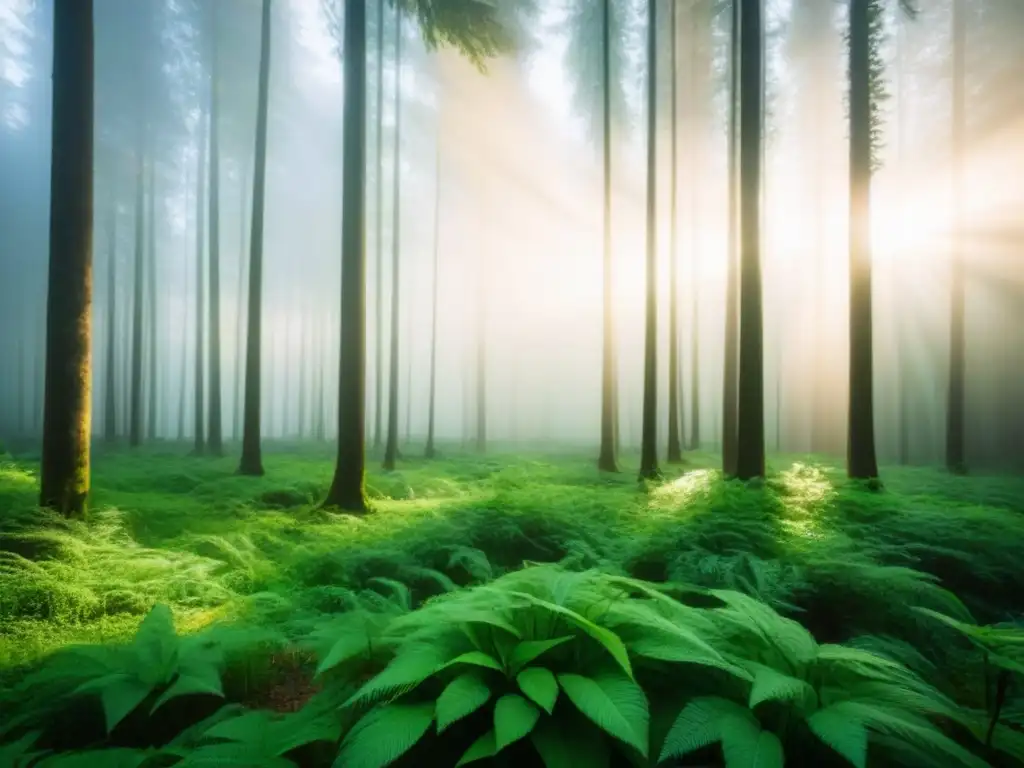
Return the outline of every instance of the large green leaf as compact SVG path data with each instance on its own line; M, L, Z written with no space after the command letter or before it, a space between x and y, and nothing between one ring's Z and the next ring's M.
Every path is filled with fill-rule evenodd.
M157 753L150 750L141 750L125 748L111 748L106 749L53 755L36 764L40 768L138 768Z
M383 627L384 619L374 616L361 616L349 625L343 625L338 628L339 635L330 649L320 662L314 675L319 676L345 662L363 655L367 655L372 651L374 637L380 633Z
M857 768L866 768L867 764L868 733L863 721L837 710L833 707L827 707L814 713L806 720L810 730L823 742Z
M587 722L580 723L577 718L560 718L547 718L538 725L531 734L531 742L543 761L545 768L607 768L611 759L606 736Z
M518 643L512 652L510 662L514 670L520 669L541 655L558 646L573 639L573 636L563 636L548 640L529 640Z
M383 768L398 759L416 744L428 730L434 718L434 705L430 702L413 704L393 703L376 707L364 716L353 728L344 740L334 764L334 768Z
M450 667L458 664L462 664L495 670L503 673L504 668L500 662L488 654L480 651L471 651L466 653L462 654L446 663L445 667Z
M748 709L730 700L719 697L700 697L692 700L684 707L668 732L659 758L659 762L674 758L679 758L722 740L723 730L734 721L743 721L752 722L757 726L756 720Z
M783 768L785 760L782 742L775 734L749 724L749 727L727 728L723 730L722 745L726 768Z
M461 674L448 684L437 699L435 708L438 733L440 733L455 722L475 712L491 698L491 690L479 672L472 671Z
M346 706L370 703L383 699L390 699L414 687L448 663L444 648L430 645L416 644L402 650L390 663L387 667L363 686L346 702Z
M561 674L557 676L559 684L579 711L605 732L638 750L642 756L647 757L649 716L646 698L641 688L629 678L613 673L608 673L590 678L574 674Z
M495 748L497 753L511 744L523 738L531 732L540 716L540 710L528 700L517 694L506 694L495 703L494 718Z
M812 706L816 699L816 694L813 688L803 680L780 672L770 667L757 665L752 686L750 691L748 705L752 709L764 702L773 701L790 702L802 707Z
M495 730L490 730L477 739L467 750L456 764L456 768L476 761L493 757L497 752Z
M224 693L220 678L216 671L212 669L203 673L181 674L175 680L157 699L150 710L151 714L157 710L164 704L173 699L185 695L205 694L224 698Z
M511 592L510 594L527 601L532 604L545 609L559 616L587 634L599 643L611 656L628 677L632 678L632 670L627 650L619 637L613 632L597 625L576 612L564 607L525 592Z
M173 616L170 608L163 604L156 604L142 621L132 643L132 649L137 660L139 676L152 685L168 681L177 662L178 640L173 623Z
M100 691L100 698L105 718L107 733L112 732L120 722L139 706L152 691L150 686L132 676L123 675L111 681Z
M548 669L541 667L528 667L520 672L516 679L521 690L533 701L544 709L548 714L552 714L558 695L558 683L553 673Z

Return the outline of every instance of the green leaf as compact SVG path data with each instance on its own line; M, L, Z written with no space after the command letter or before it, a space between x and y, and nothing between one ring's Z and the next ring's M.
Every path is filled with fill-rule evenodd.
M806 720L810 730L823 742L857 768L867 768L868 732L863 722L831 707L826 707L814 713Z
M495 748L497 753L511 744L523 738L530 733L536 724L541 712L530 701L517 694L505 694L496 703L494 713Z
M37 764L38 768L138 768L157 753L151 750L141 750L126 748L110 748L106 749L59 754L46 758Z
M321 661L316 669L315 676L319 676L343 663L348 660L369 652L371 645L371 636L364 622L348 631L344 631Z
M105 717L107 733L111 733L122 720L138 707L151 692L151 687L134 677L122 675L116 681L112 681L100 691L100 698Z
M459 656L451 660L445 664L445 668L460 664L465 664L490 669L501 672L505 671L500 662L499 662L489 655L480 651L470 651Z
M727 728L723 730L722 745L726 768L784 768L784 753L782 743L776 735L768 731L761 730L759 725L748 723L748 727L743 727L735 729Z
M437 729L439 733L455 722L475 712L491 698L491 690L478 672L466 672L457 677L448 684L437 699L435 708L437 725Z
M294 763L283 757L260 754L260 744L230 742L205 744L188 751L180 762L174 763L174 768L234 768L238 766L246 766L246 768L294 768Z
M456 768L463 765L483 759L491 758L497 753L494 730L490 730L477 739L462 756L456 765Z
M273 725L270 712L261 710L244 712L238 716L218 722L203 733L203 738L214 738L237 742L250 743L261 743L265 741L265 737Z
M546 600L541 599L525 592L510 592L510 594L525 600L558 615L590 636L600 644L612 657L629 678L633 679L632 670L627 650L621 640L615 633L597 625L574 611Z
M760 725L749 709L730 700L720 697L699 697L690 701L683 709L671 727L665 739L660 757L659 762L674 758L679 758L722 740L726 730L736 730L748 732L752 728L759 730Z
M433 645L422 645L416 644L405 649L389 663L387 667L364 685L346 702L344 706L350 706L375 702L381 699L390 699L414 687L446 665L444 649Z
M515 669L520 669L544 653L568 641L573 640L573 636L565 636L547 640L531 640L520 642L513 651L511 657L511 666Z
M800 705L807 703L813 703L816 699L816 694L813 688L805 681L782 673L770 667L759 665L756 670L748 701L748 706L751 710L759 704L770 701L790 702Z
M213 669L210 674L202 676L195 674L181 674L158 698L150 710L151 714L157 711L162 705L175 698L186 695L205 694L224 698L224 693L220 679Z
M610 761L610 754L606 737L589 723L578 718L547 718L539 724L531 734L531 742L543 761L545 768L607 768Z
M521 690L533 701L544 709L548 714L552 714L558 695L558 683L553 673L545 667L528 667L520 672L516 679Z
M172 673L177 660L178 640L174 627L171 609L166 604L156 604L142 621L132 641L132 647L137 656L140 676L153 685L167 681Z
M376 707L359 720L344 740L334 764L335 768L383 768L396 760L408 751L425 735L434 719L434 705L430 702L413 704L393 703Z
M557 681L578 710L606 733L635 748L645 757L647 756L649 715L646 698L641 688L630 679L616 674L606 674L590 678L572 674L560 674Z

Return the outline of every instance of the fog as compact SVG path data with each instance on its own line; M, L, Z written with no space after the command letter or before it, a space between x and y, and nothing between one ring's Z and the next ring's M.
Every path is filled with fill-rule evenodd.
M394 6L368 2L367 207L367 435L378 446L387 418L387 381L399 376L401 439L420 444L426 436L432 342L437 356L437 440L454 445L476 441L483 411L488 448L598 445L601 407L603 252L600 37L594 33L595 0L538 0L507 11L517 30L517 50L478 67L453 48L428 46L415 17L403 15L398 63ZM115 436L128 433L137 254L146 265L142 295L144 424L149 441L190 441L195 429L197 353L198 290L208 300L212 231L219 271L220 358L224 435L240 436L244 332L260 37L260 2L245 0L208 0L95 0L96 84L93 366L93 433L103 436L112 402ZM1021 0L966 0L964 172L954 172L953 0L927 0L915 18L884 2L878 164L872 185L876 422L881 460L938 463L943 457L950 348L950 265L962 258L966 270L967 438L970 464L1024 467L1024 262L1024 64L1020 47L1024 10ZM770 450L843 454L847 419L849 208L845 4L823 0L767 0L763 240L766 435ZM342 133L342 0L274 0L273 9L263 272L262 432L266 441L336 438L341 273ZM664 451L668 382L670 298L677 291L684 443L715 447L721 436L728 236L729 13L726 4L691 0L676 3L676 66L673 78L668 3L660 12L657 184L659 449ZM33 446L41 433L48 246L52 0L0 0L0 437L10 445ZM611 220L621 448L639 446L643 379L646 180L646 2L615 0ZM399 367L389 371L392 276L398 260ZM218 195L210 202L210 88L216 87ZM137 216L137 157L145 157L144 205ZM209 376L208 326L199 360ZM676 185L671 188L674 127Z

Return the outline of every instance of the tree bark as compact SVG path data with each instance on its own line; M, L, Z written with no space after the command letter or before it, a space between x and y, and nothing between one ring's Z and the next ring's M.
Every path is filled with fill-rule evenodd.
M951 473L966 473L966 418L965 288L963 233L963 206L966 126L965 101L966 11L963 0L953 0L953 68L952 105L953 204L954 226L951 278L950 357L947 403L946 448L946 467Z
M262 333L262 272L268 112L271 48L271 0L263 0L262 7L260 61L259 70L257 120L255 142L248 296L245 381L242 448L239 471L243 475L260 476L264 474L261 451L261 355Z
M670 119L670 238L669 261L670 268L669 309L668 421L666 462L679 464L682 460L680 432L680 368L678 246L678 221L677 136L678 132L677 115L678 98L677 71L678 66L677 51L678 26L676 8L677 4L673 2L670 8Z
M656 441L657 419L657 297L656 180L657 134L656 117L657 113L656 0L648 0L647 60L648 64L647 103L647 144L646 265L645 337L641 454L639 479L653 479L659 476Z
M850 347L848 434L848 476L859 479L875 479L878 475L875 447L873 404L872 286L870 240L870 192L872 168L871 121L870 0L850 0L850 46L849 50L850 114Z
M375 452L381 448L383 436L382 426L383 400L383 250L383 121L383 79L385 0L378 0L377 59L376 88L376 165L375 248L375 381L373 447Z
M215 456L223 455L223 437L221 369L220 302L219 210L220 188L219 107L220 102L218 27L218 5L214 3L209 6L210 19L211 69L209 112L210 157L208 202L209 234L208 268L209 272L209 328L208 337L209 393L207 447L208 452Z
M43 439L40 484L40 506L56 509L66 517L85 517L90 484L90 435L92 248L93 196L94 56L93 0L55 0L54 25L52 142L50 213L50 251L48 285Z
M158 419L158 358L157 354L159 311L158 313L156 232L155 228L156 194L156 160L152 157L149 164L146 234L147 238L148 268L146 278L147 287L148 327L147 357L148 367L146 378L147 405L146 434L149 440L155 439L157 435Z
M400 164L401 74L401 35L402 25L401 10L396 7L395 18L395 63L396 71L394 101L395 121L393 140L393 174L392 269L392 285L391 296L389 384L387 437L382 468L389 471L395 469L398 453L399 383L400 263Z
M765 476L762 294L760 241L763 104L763 51L762 0L743 0L741 15L740 48L740 213L741 235L739 361L736 475L741 481Z
M129 443L131 447L138 447L142 441L143 422L142 407L142 389L143 379L144 259L145 250L144 242L145 168L145 139L146 127L144 118L140 116L136 154L135 237L135 247L133 285L131 376Z
M613 268L611 230L611 65L610 0L602 0L602 84L603 88L602 121L603 200L603 321L602 352L601 427L600 449L598 461L598 470L617 473L616 380L616 361L614 319Z
M724 363L723 378L722 456L724 475L731 476L736 475L738 454L739 308L738 220L739 138L740 134L739 117L740 71L739 60L741 40L740 34L741 0L732 0L730 69L731 73L729 120L727 272L726 278Z
M117 435L117 399L116 395L117 361L116 349L117 345L116 321L117 289L116 267L117 257L117 209L116 196L112 191L108 222L107 301L105 354L104 397L104 440L108 443L116 442Z
M425 456L428 460L436 457L435 437L436 399L437 328L438 308L439 264L441 185L441 133L438 129L435 165L435 195L433 261L431 336L429 396L428 407L428 423Z
M367 512L364 484L365 464L364 425L366 350L365 292L365 191L366 131L365 124L366 102L366 0L346 0L345 20L343 173L341 317L337 460L333 480L324 505L355 513Z
M206 451L204 402L205 398L204 369L204 277L205 219L204 196L206 192L207 157L207 138L206 113L201 109L199 125L197 129L199 146L197 163L196 194L196 282L194 372L194 445L193 452L197 455L201 455Z

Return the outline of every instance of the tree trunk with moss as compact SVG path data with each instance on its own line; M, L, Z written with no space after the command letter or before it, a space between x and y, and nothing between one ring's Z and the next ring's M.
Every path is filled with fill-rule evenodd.
M44 417L40 483L40 506L51 508L68 517L82 517L86 514L90 482L91 309L92 281L94 71L93 1L89 0L54 0L54 35L50 237L44 399Z

